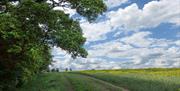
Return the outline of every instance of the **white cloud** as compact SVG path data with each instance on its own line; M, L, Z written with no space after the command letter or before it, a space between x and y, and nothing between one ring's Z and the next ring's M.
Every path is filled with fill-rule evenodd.
M146 47L150 45L151 44L151 40L149 39L147 39L145 38L151 34L150 32L139 32L132 35L133 36L128 36L121 39L121 41L122 41L128 44L133 44L135 46L142 47Z
M120 64L116 67L127 68L137 68L154 67L180 67L180 64L178 64L180 60L180 47L171 46L161 47L155 46L157 47L150 47L153 45L159 45L157 44L153 44L156 43L157 39L153 39L152 41L152 45L146 46L148 47L136 48L132 48L134 47L126 48L125 46L124 50L122 50L123 48L118 41L108 42L104 44L100 47L100 45L94 46L95 47L93 51L92 49L90 52L91 57L103 56L111 58L120 58L118 59L125 58L130 60L124 61L120 61L122 60L116 61L116 64ZM168 41L164 41L168 44L166 45L170 45L173 44L173 41L167 42ZM120 48L116 48L118 47L122 47L122 49ZM99 55L96 55L97 54Z
M65 67L70 67L77 70L84 69L104 69L127 68L135 68L158 67L180 67L180 40L155 39L150 37L151 33L150 31L148 32L138 31L143 28L145 29L155 27L162 23L172 23L178 26L180 25L180 0L162 0L158 1L152 1L146 4L143 9L139 9L137 5L133 4L123 9L120 9L116 11L111 11L106 14L109 20L105 20L100 22L95 23L81 22L81 26L83 30L84 35L87 39L87 44L93 41L104 40L108 37L105 35L116 30L116 28L119 28L118 34L111 36L118 36L122 33L128 33L133 29L133 34L115 40L109 41L108 40L104 43L96 44L90 46L90 49L87 49L90 55L85 59L79 58L76 60L72 60L68 54L60 49L56 47L53 51L54 56L55 63L53 63L55 67L62 69L67 68ZM122 3L128 0L110 0L106 2L112 2L115 4L118 2ZM113 5L108 7L114 7L113 3Z
M145 46L137 48L130 45L128 41L115 40L108 42L91 46L91 48L87 51L89 52L89 56L85 59L81 58L76 59L78 60L72 60L69 55L64 56L64 59L57 59L56 63L54 63L54 67L60 68L63 69L67 67L68 67L72 68L76 70L89 69L107 69L126 68L138 68L157 67L180 67L179 60L180 62L180 47L178 46L169 46L172 45L176 45L176 41L169 41L162 39L158 39L150 38L148 32L138 32L128 37L130 38L134 37L134 35L138 35L140 36L139 37L144 39L138 42L142 41L145 42ZM138 44L135 41L130 44L134 45ZM116 61L110 60L111 59L116 59ZM148 45L146 45L147 40L148 41ZM144 35L142 38L140 35ZM58 54L62 55L62 52ZM126 37L127 40L129 38L127 37ZM59 52L62 50L58 50ZM162 44L162 45L159 44L163 43ZM151 39L150 41L148 40Z
M172 23L178 25L180 25L180 1L178 0L162 0L158 1L152 1L146 4L143 9L139 9L137 5L138 4L133 4L129 6L124 9L120 9L116 11L112 11L108 13L108 16L111 22L111 25L115 27L123 27L128 30L138 30L142 28L150 28L155 27L162 23Z
M131 31L138 31L143 28L146 29L146 28L150 28L157 27L159 24L164 23L172 23L178 26L180 25L180 1L178 0L174 0L173 2L170 0L162 0L158 1L152 1L146 4L145 5L143 9L139 9L136 3L130 5L125 8L124 9L120 8L116 11L111 11L106 13L105 15L106 15L108 19L104 21L95 23L82 22L81 24L82 30L83 28L84 36L87 37L87 42L102 40L106 38L106 35L107 33L115 31L115 29L119 28L120 31L122 31L126 30L126 32ZM114 1L109 0L106 2L112 2L116 3L119 2L123 2L120 0Z
M70 16L70 17L76 14L76 10L74 9L72 9L64 7L55 7L54 10L58 10L63 11L66 13L64 14L69 14Z
M174 43L176 43L176 45L180 46L180 40L178 40Z
M106 22L92 23L93 24L86 22L82 23L81 24L81 28L83 29L84 35L87 39L87 41L94 41L101 40L105 39L105 34L106 34L111 31L111 26L108 25L110 25L109 22Z
M127 0L104 0L106 5L109 7L107 8L112 8L120 5L124 3L127 3L129 1Z

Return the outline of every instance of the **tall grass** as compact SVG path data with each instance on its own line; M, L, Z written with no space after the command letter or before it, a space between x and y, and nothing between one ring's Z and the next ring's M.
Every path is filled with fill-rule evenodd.
M54 72L52 73L48 73L40 75L36 77L31 81L27 84L26 84L21 88L20 88L16 91L122 91L121 88L108 83L102 81L94 78L78 74L64 73L58 73Z
M175 68L177 69L132 69L112 70L94 70L86 71L70 72L66 72L56 73L58 72L51 73L47 73L36 76L33 80L26 84L22 87L17 90L18 91L124 91L120 88L122 87L129 90L130 91L180 91L180 68Z
M178 91L179 88L180 90L180 69L132 69L126 69L122 70L110 70L92 71L82 71L81 73L92 76L99 79L103 80L122 87L127 88L131 91Z
M63 76L64 74L55 73L55 72L53 73L48 73L39 75L35 77L34 78L33 80L23 86L16 91L70 91L68 87L67 89L67 87L69 84L66 78Z

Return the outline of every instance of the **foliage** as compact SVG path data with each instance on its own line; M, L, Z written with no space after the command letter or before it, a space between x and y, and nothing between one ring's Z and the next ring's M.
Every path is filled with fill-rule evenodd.
M88 0L59 0L57 3L53 0L49 0L53 2L52 4L45 2L48 0L0 0L0 7L6 8L2 10L0 9L0 81L0 90L8 91L8 90L12 91L15 86L20 86L25 83L36 74L42 71L42 70L46 70L52 59L50 52L52 46L56 46L61 48L71 54L73 58L80 57L86 57L88 54L83 46L86 40L83 36L82 30L80 27L79 22L70 18L68 14L66 14L62 11L52 9L57 6L66 7L76 9L79 14L87 18L90 22L94 21L99 14L106 10L106 8L102 0L94 0L96 1ZM67 1L68 5L61 5ZM16 4L12 4L12 2L19 2Z

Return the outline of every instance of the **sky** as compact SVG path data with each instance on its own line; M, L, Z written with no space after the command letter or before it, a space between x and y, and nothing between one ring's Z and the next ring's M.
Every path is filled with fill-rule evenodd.
M65 12L70 14L73 19L80 19L80 24L84 34L83 36L87 38L87 40L84 46L89 54L87 58L82 58L72 59L68 53L64 51L59 48L55 47L52 50L53 59L54 61L50 67L51 68L58 68L62 70L66 68L71 68L74 70L79 70L102 69L110 69L133 68L154 68L152 67L161 68L169 68L176 67L180 68L180 0L104 0L104 1L108 8L108 10L98 17L96 21L92 23L90 23L84 18L78 15L75 10L66 10Z

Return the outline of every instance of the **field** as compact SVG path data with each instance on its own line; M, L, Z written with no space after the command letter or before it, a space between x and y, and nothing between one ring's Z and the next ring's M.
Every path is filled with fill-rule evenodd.
M180 91L180 68L174 69L176 68L172 69L133 69L113 70L92 70L86 71L66 72L56 72L46 73L39 75L33 79L33 80L26 84L21 88L18 89L18 91Z

